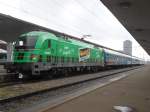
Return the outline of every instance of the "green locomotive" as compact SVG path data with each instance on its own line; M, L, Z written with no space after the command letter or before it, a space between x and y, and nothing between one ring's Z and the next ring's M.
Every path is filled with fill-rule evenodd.
M13 65L14 69L20 73L27 75L31 74L34 75L38 75L46 73L50 73L51 70L54 73L60 71L60 72L69 71L73 71L92 70L96 70L104 66L104 53L102 48L94 46L94 45L81 41L77 39L68 38L68 37L60 35L58 36L48 32L37 31L33 31L28 33L23 34L19 37L15 43L14 48L13 56L14 60L13 61Z

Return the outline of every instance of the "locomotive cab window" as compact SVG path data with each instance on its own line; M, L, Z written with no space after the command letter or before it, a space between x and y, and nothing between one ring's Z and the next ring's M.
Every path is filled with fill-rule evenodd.
M37 39L37 37L35 36L22 36L24 37L19 37L15 44L15 48L18 49L31 49L35 48L36 43Z

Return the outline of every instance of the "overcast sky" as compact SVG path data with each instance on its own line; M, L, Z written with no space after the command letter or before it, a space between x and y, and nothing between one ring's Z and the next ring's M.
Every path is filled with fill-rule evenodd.
M91 37L86 38L87 40L118 50L122 50L123 48L123 41L126 40L131 40L133 43L133 55L139 57L148 59L149 57L147 54L140 46L130 34L119 22L111 13L100 1L101 0L37 0L24 0L0 0L0 13L4 13L20 19L40 25L49 28L62 32L67 33L74 36L78 36L80 38L84 35L91 35Z

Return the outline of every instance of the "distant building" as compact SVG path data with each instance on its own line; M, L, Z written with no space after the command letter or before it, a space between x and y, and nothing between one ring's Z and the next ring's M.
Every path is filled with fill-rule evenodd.
M123 51L125 54L132 55L132 42L129 40L127 40L123 42Z

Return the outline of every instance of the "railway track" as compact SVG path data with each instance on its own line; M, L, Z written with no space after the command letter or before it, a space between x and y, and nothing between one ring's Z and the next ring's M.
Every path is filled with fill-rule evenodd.
M1 88L14 85L20 84L27 83L27 81L25 81L17 79L15 75L17 74L14 73L7 73L9 74L4 74L0 75L0 88Z
M6 80L2 82L0 82L0 88L9 86L13 86L19 84L25 84L37 82L49 80L51 79L48 79L45 77L41 79L42 78L32 79L28 79L24 80L18 79L15 77L16 78L12 77L15 78L13 80L9 79L11 80Z
M117 70L113 70L97 73L90 74L77 76L64 78L60 79L50 80L37 82L21 84L17 84L4 87L0 88L0 104L4 104L9 102L13 102L17 100L24 99L24 98L33 96L38 94L42 94L42 93L54 90L65 87L71 86L77 84L86 82L98 79L104 77L111 76L109 75L114 75L120 73L121 73L135 69L140 68L138 67L133 67L131 68L126 68Z

